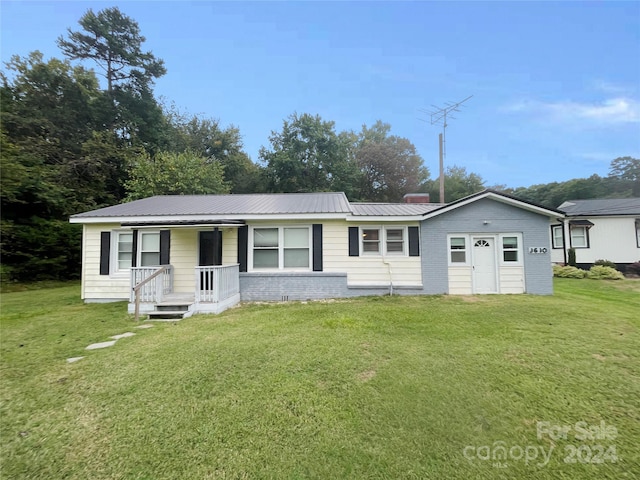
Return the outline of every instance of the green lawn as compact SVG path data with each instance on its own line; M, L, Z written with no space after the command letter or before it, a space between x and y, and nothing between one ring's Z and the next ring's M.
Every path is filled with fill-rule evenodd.
M0 406L1 477L16 479L251 479L255 478L378 479L591 478L628 479L640 477L640 280L616 282L558 279L555 296L387 297L329 302L247 305L216 316L197 316L175 323L155 323L153 328L136 331L124 304L82 305L78 285L2 294ZM105 350L85 351L84 346L127 331L137 332ZM537 432L539 428L570 426L565 438ZM599 439L582 438L583 430L602 426L609 427ZM506 447L507 460L486 458L501 453L499 446ZM66 358L83 355L87 358L71 365Z

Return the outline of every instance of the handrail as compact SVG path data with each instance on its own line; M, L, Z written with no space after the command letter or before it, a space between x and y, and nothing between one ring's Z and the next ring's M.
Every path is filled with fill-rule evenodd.
M133 287L133 291L135 296L135 321L138 321L139 317L139 307L140 303L139 292L141 288L151 280L155 278L161 274L165 271L169 269L170 265L166 265L161 267L151 275L143 280Z

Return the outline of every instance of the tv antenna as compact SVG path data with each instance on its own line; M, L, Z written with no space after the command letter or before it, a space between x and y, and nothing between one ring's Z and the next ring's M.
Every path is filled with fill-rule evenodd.
M440 203L444 203L444 159L446 156L446 129L448 125L447 120L456 118L453 115L454 112L460 112L461 105L474 96L470 94L470 96L456 103L446 102L444 107L438 107L431 104L432 110L427 111L422 109L422 113L428 113L430 116L430 121L431 125L438 125L442 126L442 133L439 134L439 168L440 172L439 181L440 185L439 198Z

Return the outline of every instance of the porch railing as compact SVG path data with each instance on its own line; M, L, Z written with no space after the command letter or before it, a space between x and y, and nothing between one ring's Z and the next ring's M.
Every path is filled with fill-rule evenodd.
M196 287L195 298L196 302L209 302L214 303L223 301L239 293L239 264L234 265L214 266L200 266L196 267Z
M160 303L164 295L173 292L173 266L169 265L158 267L135 267L131 268L131 301L135 303L135 318L138 319L139 315L139 304L142 302Z

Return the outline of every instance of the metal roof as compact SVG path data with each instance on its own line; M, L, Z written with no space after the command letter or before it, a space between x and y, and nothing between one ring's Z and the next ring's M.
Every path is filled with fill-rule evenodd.
M558 209L562 211L569 216L598 216L621 215L640 215L640 198L628 198L624 199L600 199L578 200L569 200L560 205Z
M349 203L344 193L330 193L253 194L203 195L180 195L156 196L74 215L71 218L163 216L198 215L242 215L265 214L279 215L283 214L340 213L351 213Z
M441 204L397 203L351 203L351 208L354 216L405 216L422 215L441 207Z

